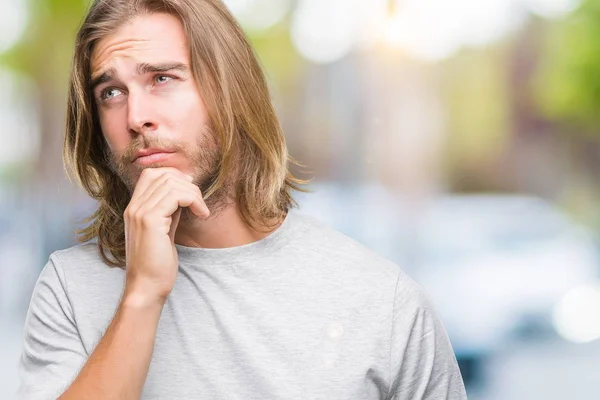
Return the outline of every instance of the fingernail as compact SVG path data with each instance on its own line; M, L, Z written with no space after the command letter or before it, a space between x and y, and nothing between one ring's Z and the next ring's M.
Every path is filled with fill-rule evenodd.
M185 174L186 178L189 182L193 182L194 179L193 176L189 175L186 174L186 176Z

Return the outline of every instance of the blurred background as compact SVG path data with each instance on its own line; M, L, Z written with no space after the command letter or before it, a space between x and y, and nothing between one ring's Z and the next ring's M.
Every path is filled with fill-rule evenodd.
M592 399L600 389L600 249L600 123L600 0L225 0L252 40L267 73L292 155L307 166L298 175L313 178L312 194L297 195L302 212L316 216L397 263L423 286L443 318L461 366L470 399ZM24 319L33 286L50 252L76 244L75 230L96 206L62 173L61 154L67 83L75 34L88 6L88 0L1 0L0 23L0 107L0 398L10 398L18 385L17 367Z

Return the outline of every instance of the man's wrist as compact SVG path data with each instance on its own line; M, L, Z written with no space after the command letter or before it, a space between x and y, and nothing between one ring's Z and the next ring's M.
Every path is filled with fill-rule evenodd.
M127 309L139 310L162 309L166 301L166 297L154 294L147 291L143 291L130 288L126 288L121 299L121 306Z

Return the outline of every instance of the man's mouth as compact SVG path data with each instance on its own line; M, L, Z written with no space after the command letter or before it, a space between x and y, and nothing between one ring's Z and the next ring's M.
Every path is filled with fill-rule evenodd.
M138 165L146 165L161 162L167 159L172 156L175 152L171 150L163 149L152 148L138 151L135 155L132 162Z

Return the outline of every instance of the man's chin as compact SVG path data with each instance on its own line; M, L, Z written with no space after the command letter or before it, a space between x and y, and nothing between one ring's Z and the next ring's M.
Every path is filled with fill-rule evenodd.
M136 170L141 172L142 171L146 169L153 168L162 168L169 167L176 168L176 167L169 165L168 165L164 163L157 162L155 163L149 164L141 166L135 165L137 164L132 164L132 167L136 169Z
M135 186L139 180L141 175L144 170L149 169L167 168L172 168L179 169L178 167L164 164L165 163L154 163L149 165L139 166L134 164L130 164L129 172L128 170L127 174L128 182L133 182Z

